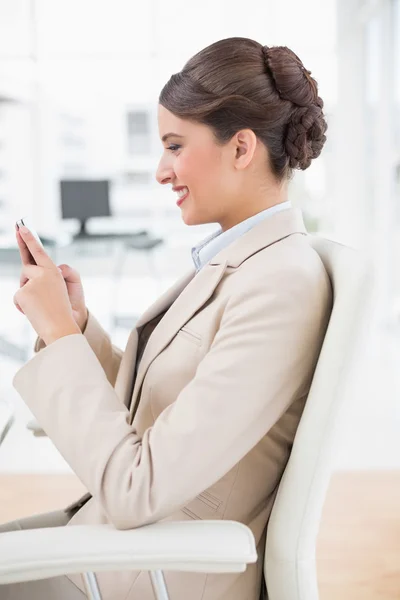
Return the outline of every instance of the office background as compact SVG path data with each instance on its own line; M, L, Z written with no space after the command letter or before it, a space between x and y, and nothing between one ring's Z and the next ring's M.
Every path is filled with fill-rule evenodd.
M357 247L371 256L379 288L373 339L362 379L357 382L335 467L336 471L397 471L400 467L399 348L400 322L399 234L400 228L400 0L260 0L189 3L183 0L136 2L131 0L95 1L61 0L0 0L0 397L12 403L17 419L0 449L0 474L63 474L71 471L47 438L34 438L26 426L32 417L12 388L12 375L32 354L35 335L25 318L15 308L11 299L19 284L19 262L13 230L15 220L26 214L58 263L68 263L82 274L88 307L111 333L115 343L123 347L137 316L191 265L190 247L216 228L212 225L187 228L182 222L172 192L157 185L154 176L161 149L157 128L157 97L164 83L196 51L218 39L237 35L251 37L266 45L286 45L293 49L318 81L329 124L328 141L320 158L305 172L297 173L290 189L292 202L303 209L308 229ZM79 235L80 221L65 210L74 204L77 218L84 205L77 202L83 186L75 190L63 210L61 181L99 181L97 214L86 222L87 235Z

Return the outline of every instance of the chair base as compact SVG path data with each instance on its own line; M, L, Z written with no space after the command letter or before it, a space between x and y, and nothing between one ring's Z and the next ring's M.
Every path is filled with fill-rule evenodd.
M155 571L150 571L150 577L153 590L156 600L170 600L167 589L164 576L162 570L157 570ZM81 574L85 590L88 600L102 600L100 591L95 574L91 572Z

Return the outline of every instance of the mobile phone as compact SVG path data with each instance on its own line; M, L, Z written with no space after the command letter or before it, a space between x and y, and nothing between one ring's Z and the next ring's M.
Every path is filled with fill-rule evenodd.
M24 226L26 226L34 236L41 245L42 245L42 243L39 236L36 231L30 224L27 218L25 217L24 217L17 221L16 220L16 224L18 228Z
M30 226L29 220L25 217L22 218L16 221L16 225L18 229L23 226L26 226L34 236L41 246L43 246L38 234L37 233L34 228ZM31 264L36 264L36 262L29 250L27 247L27 251L29 252L31 258L30 260Z

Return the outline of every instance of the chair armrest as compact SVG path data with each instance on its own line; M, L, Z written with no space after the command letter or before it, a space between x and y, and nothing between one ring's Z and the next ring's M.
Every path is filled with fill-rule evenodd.
M79 525L7 532L0 534L0 584L12 583L52 577L65 574L121 570L157 570L224 573L245 571L247 564L256 562L257 556L254 537L250 529L240 522L215 520L200 521L159 522L131 530L117 530L110 525L83 526Z

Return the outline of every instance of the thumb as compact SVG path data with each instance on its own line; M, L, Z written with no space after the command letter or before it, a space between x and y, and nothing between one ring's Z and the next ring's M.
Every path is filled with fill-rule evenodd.
M80 283L81 279L79 273L74 269L70 266L66 264L62 264L57 267L61 273L64 278L65 282L76 283Z

